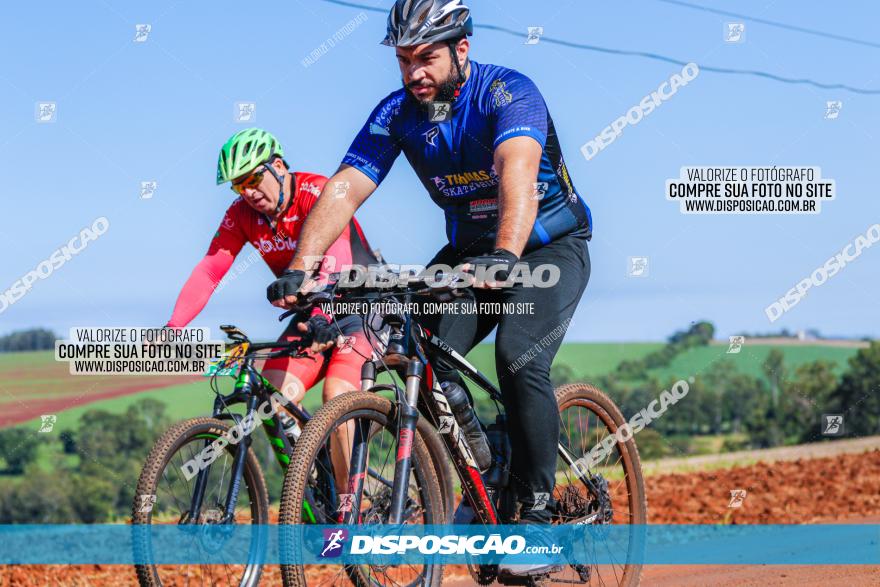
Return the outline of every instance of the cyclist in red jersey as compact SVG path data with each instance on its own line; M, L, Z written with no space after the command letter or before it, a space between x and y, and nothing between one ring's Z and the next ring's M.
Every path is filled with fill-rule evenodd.
M230 205L203 259L198 263L178 296L168 327L181 328L190 323L203 308L245 244L250 243L277 277L283 275L293 258L298 237L304 221L328 179L318 174L289 171L281 146L272 134L260 129L249 128L233 135L221 149L217 179L218 184L232 182L232 188L240 197ZM345 316L334 323L318 309L305 316L295 316L279 340L292 341L308 331L315 340L310 350L315 358L275 358L267 360L263 372L267 379L290 400L299 403L307 390L324 378L323 397L325 402L340 394L359 388L361 364L371 356L371 348L362 330L360 316ZM365 265L377 262L358 223L353 219L341 236L336 240L322 262L320 275L323 277L347 264L359 263Z

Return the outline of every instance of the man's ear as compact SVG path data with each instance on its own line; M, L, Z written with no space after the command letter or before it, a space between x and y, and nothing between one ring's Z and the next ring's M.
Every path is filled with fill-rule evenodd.
M469 42L467 37L463 37L456 45L456 54L460 65L463 70L466 64L469 53Z
M284 173L289 170L289 166L285 160L281 157L277 157L272 161L272 165L276 172L280 174Z

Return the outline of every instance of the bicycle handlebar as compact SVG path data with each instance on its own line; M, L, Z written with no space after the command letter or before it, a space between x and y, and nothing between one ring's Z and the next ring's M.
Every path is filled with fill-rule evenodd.
M404 282L384 283L368 285L364 284L351 287L340 287L339 281L340 273L330 274L329 283L320 289L305 294L303 303L296 305L279 316L279 322L297 313L306 312L321 304L336 301L364 299L374 300L384 297L394 297L403 295L428 296L444 301L450 298L461 297L470 289L470 275L458 272L448 273L443 272L430 276L405 276Z

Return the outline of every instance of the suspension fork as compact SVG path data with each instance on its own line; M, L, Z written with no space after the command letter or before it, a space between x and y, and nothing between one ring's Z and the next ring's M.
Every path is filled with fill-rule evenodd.
M234 512L241 486L247 454L251 444L251 438L250 434L244 434L244 431L240 431L243 437L235 454L233 465L233 469L232 476L230 480L230 490L227 495L225 506L224 524L234 520ZM256 395L252 395L248 398L246 415L252 418L256 418L256 410L259 399ZM258 423L252 422L250 426L252 431Z
M250 435L242 434L240 430L239 435L243 437L233 459L232 474L230 481L230 489L224 507L224 516L220 523L226 523L232 520L237 499L240 489L247 453L251 442ZM208 480L210 465L201 469L197 475L189 512L182 522L187 523L197 523L203 504ZM248 397L246 415L255 414L258 398L252 395ZM234 426L240 425L242 418L236 414L232 414ZM205 448L211 446L214 441L205 439ZM223 447L218 450L225 450Z
M375 383L377 376L377 370L375 364L371 361L367 361L363 363L361 370L361 384L360 391L369 391Z
M209 472L208 473L209 466L200 468L198 472L189 510L185 518L181 519L181 523L198 523L203 503ZM215 400L213 416L217 417L221 412L219 400ZM204 443L203 450L208 448L215 441L207 438Z
M340 509L338 519L340 524L352 525L360 523L360 505L363 493L365 475L367 464L370 421L366 419L358 419L355 423L355 429L349 469L348 486L348 492L352 498L350 504L340 502Z
M415 441L416 427L419 415L417 404L422 379L425 373L425 366L419 360L411 360L407 365L404 399L398 402L398 445L388 524L401 524L408 497L409 484L412 462L412 449Z

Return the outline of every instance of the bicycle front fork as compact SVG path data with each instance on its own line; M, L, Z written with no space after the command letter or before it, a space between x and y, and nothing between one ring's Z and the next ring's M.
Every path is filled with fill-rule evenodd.
M413 443L415 442L416 428L419 415L417 405L420 386L426 368L419 361L412 361L407 364L404 398L397 402L398 411L397 434L397 451L388 524L400 524L406 514ZM362 496L367 468L368 452L367 447L369 431L369 424L359 420L356 425L349 470L349 491L352 507L341 503L339 522L343 524L355 524L359 522L359 506ZM376 374L375 367L369 363L365 363L362 373L361 391L367 391L374 385Z
M411 470L412 447L415 441L416 428L419 415L417 405L419 391L425 368L421 362L412 361L407 365L404 401L398 402L398 443L390 510L388 524L398 524L402 522L407 503Z

